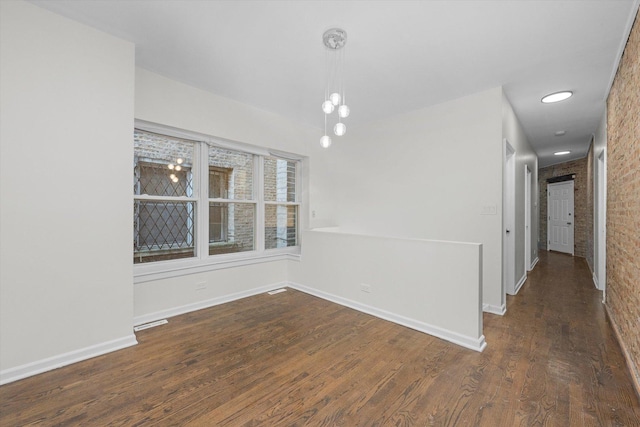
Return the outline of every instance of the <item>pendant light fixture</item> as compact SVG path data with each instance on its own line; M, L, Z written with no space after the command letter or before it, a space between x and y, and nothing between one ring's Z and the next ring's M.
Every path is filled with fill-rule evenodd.
M344 69L345 46L347 39L347 35L345 30L334 28L326 31L323 35L323 43L327 49L325 61L325 66L327 75L324 100L322 104L322 110L324 113L324 136L320 139L320 143L323 148L328 148L332 142L331 138L327 133L327 122L336 110L337 122L333 127L335 136L343 136L346 132L346 125L341 121L349 116L350 110L346 104L343 73Z

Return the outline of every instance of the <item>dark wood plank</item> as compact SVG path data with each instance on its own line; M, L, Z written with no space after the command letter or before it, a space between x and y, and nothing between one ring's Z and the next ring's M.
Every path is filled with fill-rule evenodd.
M286 425L341 426L640 426L640 407L620 350L583 259L552 253L541 253L541 260L517 296L508 298L508 313L504 316L484 315L487 348L482 354L293 290L271 296L264 294L169 319L169 324L138 332L139 345L0 387L0 426L42 425L131 426L161 425L226 426Z

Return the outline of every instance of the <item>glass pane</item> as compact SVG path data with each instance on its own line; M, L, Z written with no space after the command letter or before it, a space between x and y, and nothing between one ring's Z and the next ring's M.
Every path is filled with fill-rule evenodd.
M220 198L240 200L253 200L253 155L215 147L209 147L209 198Z
M192 171L194 146L193 142L146 132L135 129L134 134L134 195L149 195L175 197L185 196L189 197L193 196L193 180Z
M195 251L194 224L195 220L195 202L134 201L134 263L140 263L194 257Z
M255 205L251 203L237 203L209 202L209 255L250 251L254 250Z
M297 245L297 226L298 206L276 205L265 205L265 248L267 249L288 247Z
M297 162L270 157L264 159L264 196L266 201L292 202L296 202L296 168Z

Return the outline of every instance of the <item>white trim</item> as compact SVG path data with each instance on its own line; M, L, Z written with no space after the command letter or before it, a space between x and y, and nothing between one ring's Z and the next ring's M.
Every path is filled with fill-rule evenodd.
M4 370L0 371L0 385L6 384L12 382L52 370L78 362L102 355L138 344L135 335L132 333L131 335L62 354Z
M194 148L194 163L197 166L193 172L194 176L194 187L198 200L195 204L195 227L193 235L196 250L195 257L188 260L201 260L206 259L209 255L210 246L209 231L209 215L210 211L209 192L209 181L210 177L209 166L209 146L201 144L197 144ZM136 275L136 265L134 265L134 284ZM200 230L207 230L204 234Z
M469 349L481 352L486 348L486 343L484 335L477 338L460 334L449 330L444 329L413 319L402 316L361 303L321 291L293 282L288 282L287 286L300 291L370 315L404 326L442 339Z
M276 284L267 285L236 293L188 304L134 317L134 326L140 325L162 319L169 318L183 314L207 308L241 299L274 290L286 286L286 282L274 283Z
M593 272L592 275L592 279L596 289L600 290L600 286L598 282L598 278L595 272Z
M162 201L173 202L198 202L198 198L183 196L172 197L170 196L159 196L143 194L141 195L134 195L134 200L149 201L157 201L164 202Z
M524 172L525 200L524 212L525 214L525 227L524 231L525 239L525 251L524 258L525 272L530 271L531 257L532 228L531 221L532 216L531 213L531 203L532 181L533 176L528 164L525 164Z
M547 185L547 210L546 214L547 222L547 251L553 250L558 252L570 254L569 253L556 249L550 249L551 233L551 229L549 225L551 213L551 205L549 202L551 196L550 187L569 184L571 185L571 190L569 191L571 203L571 213L568 215L572 215L570 231L571 239L570 246L571 250L570 255L575 256L575 183L575 179L569 179L571 180L549 183Z
M304 156L283 151L272 149L268 150L270 157L282 158L281 159L292 161L300 161L304 159Z
M506 304L502 304L501 306L496 306L488 304L483 304L483 312L485 312L489 313L503 316L506 312Z
M536 257L532 262L530 266L529 271L533 270L534 268L537 264L539 260L539 257L536 256Z
M606 211L607 201L607 148L605 147L598 156L595 161L595 173L594 198L595 201L594 206L594 221L594 240L598 241L594 248L594 271L597 271L597 288L603 292L603 303L606 302L607 277L606 273L607 269L606 260L607 244L607 235L606 231L607 227Z
M146 121L145 120L135 119L134 124L134 128L161 135L183 139L195 142L203 142L208 145L226 149L238 151L239 150L244 151L250 154L266 156L270 155L269 151L263 147L256 146L254 145L212 136L169 126Z
M243 151L252 154L267 157L278 157L292 161L301 161L305 156L280 150L270 149L260 146L201 133L138 119L134 119L134 128L153 133L182 139L194 142L203 142L210 146L237 151Z
M527 275L526 270L525 272L518 282L515 287L515 290L513 295L516 295L519 291L520 289L526 281L527 277Z
M295 247L264 250L262 255L255 255L240 257L243 253L224 255L217 255L212 258L211 262L205 263L196 258L185 260L164 261L160 263L138 264L134 266L134 284L199 273L224 269L277 261L284 260L289 260L300 261L300 246ZM146 269L143 267L151 267Z
M254 247L259 251L263 251L265 247L265 242L266 222L264 200L264 158L256 156L254 160L253 189L253 197L258 201L255 208L254 229Z
M502 300L506 302L506 294L511 294L510 291L515 284L515 256L516 240L515 240L516 228L516 151L507 138L503 138L503 163L502 226Z
M147 195L134 195L134 200L191 202L195 205L196 213L194 236L196 240L195 256L186 258L145 263L134 263L133 270L134 284L227 268L281 260L300 260L300 225L296 231L298 240L296 246L265 249L265 205L275 205L298 206L298 218L302 209L300 197L302 190L302 181L298 182L303 168L302 156L275 150L268 151L262 148L238 142L225 140L211 136L136 119L135 128L145 132L150 132L171 138L180 138L193 142L194 146L192 172L194 176L193 186L195 197L171 197ZM203 231L208 229L209 211L208 207L211 202L253 205L255 209L254 226L254 249L249 251L209 256L209 240ZM204 172L208 170L209 146L219 147L241 153L253 155L253 164L252 199L208 198L208 175ZM273 202L264 200L264 168L263 159L274 157L296 162L296 202Z
M608 87L605 93L608 94L610 92L621 61L634 24L637 13L640 6L640 0L634 0L631 12L628 17L625 25L623 35L626 36L622 38L620 44L616 53L616 59L614 65L611 69L611 74L609 78Z

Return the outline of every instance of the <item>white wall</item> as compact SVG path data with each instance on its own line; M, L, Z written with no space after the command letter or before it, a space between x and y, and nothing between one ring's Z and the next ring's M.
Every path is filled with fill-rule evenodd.
M280 260L239 267L229 268L175 277L143 283L138 283L134 285L135 316L133 321L136 325L181 314L231 301L284 286L286 286L286 278L287 260ZM204 284L204 289L197 289L198 284Z
M1 179L0 188L1 261L0 278L0 373L3 381L135 343L131 328L134 321L192 309L259 291L287 280L287 271L296 268L296 261L278 261L133 284L131 256L132 209L130 180L133 118L241 142L307 155L304 178L308 186L303 195L302 227L338 224L348 230L376 234L481 243L483 247L483 303L499 307L505 301L501 287L502 173L502 90L498 88L349 130L345 138L337 138L330 150L319 149L320 130L306 128L283 118L185 85L143 69L134 69L133 45L23 2L1 2L0 118ZM205 280L209 284L205 292L195 290L194 284ZM486 207L495 207L496 215L480 215ZM403 304L401 297L390 304Z
M0 381L6 382L82 358L136 343L132 332L133 298L131 255L132 212L130 171L132 154L131 129L133 125L134 51L133 45L24 2L2 1L0 5L0 159L1 165L0 202Z
M346 232L478 243L483 244L483 303L499 307L505 302L501 283L502 175L502 89L495 88L477 94L358 127L349 128L345 137L337 138L326 153L312 156L310 173L313 186L310 209L316 212L316 219L311 219L311 227L331 222ZM495 207L495 215L481 215L482 207Z
M508 99L503 95L503 138L507 139L516 152L515 165L515 245L515 279L517 283L526 278L527 268L525 261L525 165L528 165L532 175L532 185L530 197L531 217L531 231L530 252L532 261L537 258L538 248L538 204L538 157L531 147L520 123Z
M435 241L342 233L337 230L327 231L320 229L303 232L305 242L301 262L291 264L288 277L290 286L321 297L436 336L477 351L482 351L486 345L482 331L482 299L481 270L482 248L480 244ZM366 292L360 288L367 285Z
M317 145L321 134L321 130L304 127L281 116L252 107L176 81L144 69L136 68L135 105L135 118L230 140L305 155L309 153L310 145Z
M607 146L607 113L606 109L602 116L597 129L594 135L593 148L593 163L592 168L593 172L594 206L593 220L594 226L593 237L594 258L593 265L594 269L593 274L594 281L600 290L605 290L606 286L606 179L606 152L604 158L604 170L601 171L599 165L601 155ZM604 186L604 194L600 196L603 198L605 209L599 210L599 191L600 180ZM601 222L602 229L598 228Z
M315 150L321 135L320 130L303 127L284 118L213 94L164 77L139 67L136 71L135 115L137 119L243 143L305 155ZM285 284L286 278L287 260L266 262L248 266L228 268L178 277L136 283L134 300L135 322L137 324L216 304ZM206 282L206 290L196 290L196 283ZM306 209L302 216L302 226L306 225ZM302 195L304 201L309 200L306 192Z

